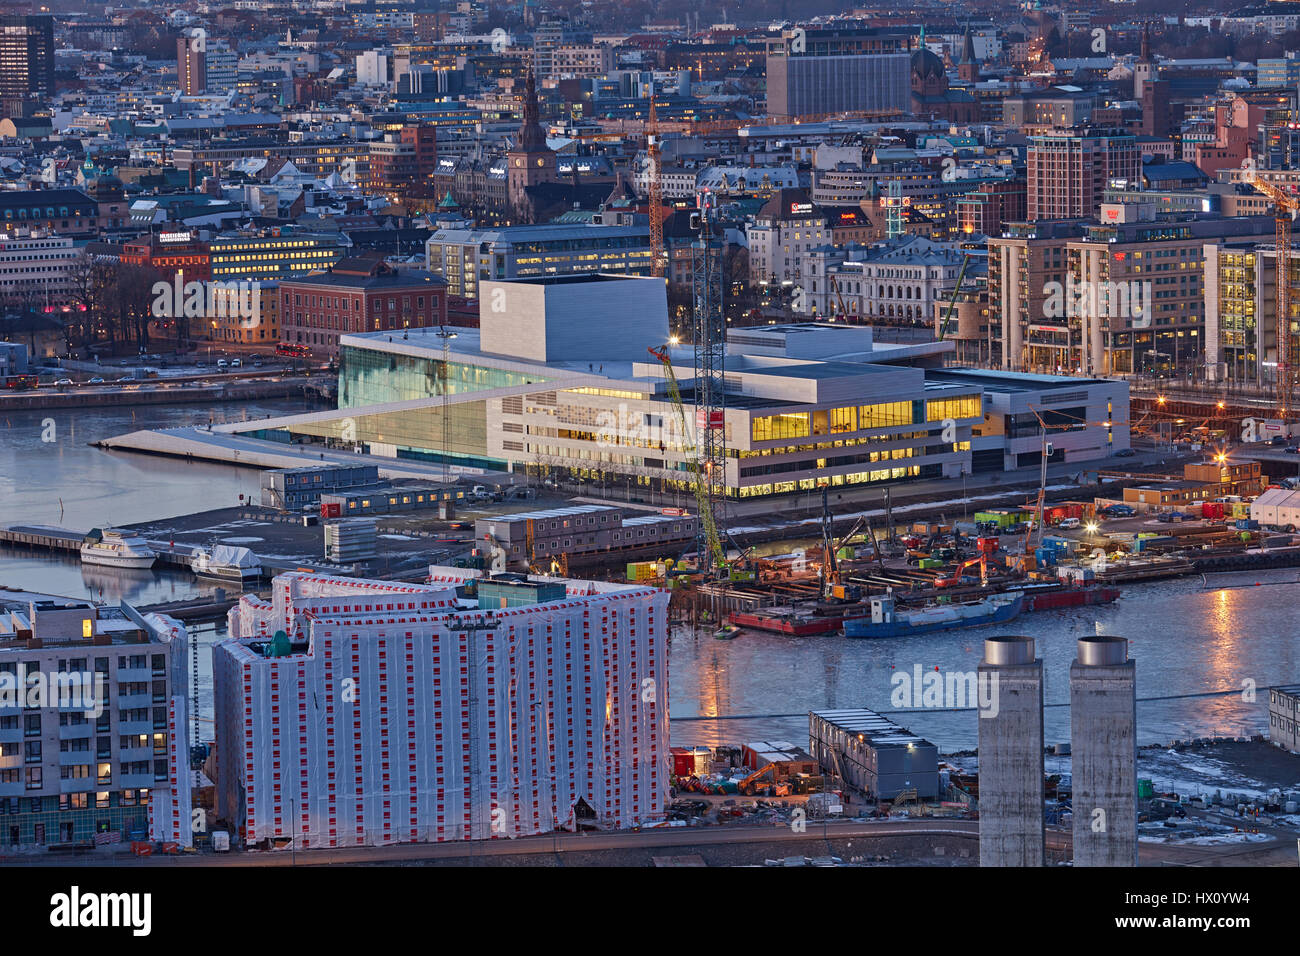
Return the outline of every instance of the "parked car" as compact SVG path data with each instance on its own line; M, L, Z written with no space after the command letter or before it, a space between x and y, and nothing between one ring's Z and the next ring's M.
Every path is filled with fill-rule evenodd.
M1115 452L1114 457L1123 458L1134 457L1136 453L1133 448L1124 448Z
M1066 517L1060 521L1058 527L1063 530L1070 530L1079 528L1081 525L1081 520L1076 517Z
M229 362L225 359L218 359L216 365L218 369L224 369L229 367Z
M259 368L263 366L263 361L259 358L252 361L252 366L255 368Z
M229 367L233 368L242 367L242 360L236 357L230 360Z
M1098 514L1107 517L1131 517L1137 513L1131 506L1120 504L1115 504L1098 510Z

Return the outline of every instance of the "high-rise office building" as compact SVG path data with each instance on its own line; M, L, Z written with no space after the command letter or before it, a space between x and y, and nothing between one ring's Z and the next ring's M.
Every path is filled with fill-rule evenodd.
M28 115L41 98L50 96L54 90L54 63L53 18L49 15L34 16L0 16L0 117L20 117Z
M206 92L206 44L203 34L181 35L177 40L177 69L179 90L185 95L196 95Z
M767 41L768 114L793 118L802 115L847 111L909 111L911 107L911 33L894 28L857 27L813 30L801 27L784 30L780 38Z
M1031 138L1027 156L1027 216L1030 221L1042 219L1089 218L1096 216L1107 185L1113 178L1131 182L1138 180L1141 169L1141 160L1134 135L1108 129L1058 130Z

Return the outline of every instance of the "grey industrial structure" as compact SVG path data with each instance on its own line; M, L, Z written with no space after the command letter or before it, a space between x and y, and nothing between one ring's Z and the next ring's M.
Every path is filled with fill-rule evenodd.
M563 554L575 555L594 552L607 553L661 546L686 550L695 535L695 517L690 515L672 515L599 505L586 505L517 513L478 519L475 524L475 536L481 540L489 536L504 549L508 567L527 567L533 558L551 557ZM532 537L532 556L527 552L530 529Z
M1270 689L1269 698L1269 740L1281 747L1294 753L1300 753L1300 683Z
M1127 658L1127 640L1118 637L1092 636L1079 639L1077 657L1070 669L1072 767L1073 771L1073 857L1075 866L1137 866L1136 696L1135 663Z
M377 465L357 465L353 466L313 466L275 470L263 473L261 487L261 501L263 506L291 510L305 506L319 504L322 493L375 484L379 481Z
M918 799L935 799L939 794L937 746L908 731L882 715L867 709L849 709L809 713L810 751L824 774L831 775L877 799L893 799L906 790L915 789Z
M978 680L996 689L997 710L981 711L978 721L980 844L980 866L1043 866L1045 862L1043 669L1042 659L1036 659L1033 637L1003 636L985 639L984 657L977 669Z

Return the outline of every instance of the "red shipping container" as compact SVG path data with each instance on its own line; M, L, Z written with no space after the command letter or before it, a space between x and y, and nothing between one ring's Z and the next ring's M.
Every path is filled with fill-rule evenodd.
M690 750L681 748L671 748L671 753L673 764L673 776L678 777L688 777L694 774L694 756Z

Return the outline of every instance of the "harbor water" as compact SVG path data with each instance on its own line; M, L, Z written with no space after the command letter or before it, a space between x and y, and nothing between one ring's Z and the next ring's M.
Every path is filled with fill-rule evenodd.
M1006 625L875 640L829 635L799 638L749 631L730 641L715 640L712 633L677 629L670 644L669 692L674 745L708 745L758 740L782 740L806 746L808 710L866 707L880 711L949 752L975 747L978 717L975 711L953 712L941 707L896 706L895 674L960 673L976 669L986 635L1012 633L1033 636L1046 673L1046 743L1069 741L1068 672L1078 637L1106 633L1127 638L1137 670L1139 744L1160 743L1200 736L1242 736L1267 732L1267 686L1300 682L1296 570L1215 576L1127 586L1116 604L1027 614ZM239 504L239 494L256 499L259 483L257 470L95 449L88 443L137 428L170 427L302 411L304 403L278 401L209 408L190 406L10 414L0 422L0 524L47 524L82 529L102 524L144 521ZM0 548L0 586L143 605L195 597L215 589L182 570L134 571L83 567L75 556ZM200 714L211 718L210 655L200 653ZM221 627L200 624L192 630L201 647L223 638Z

